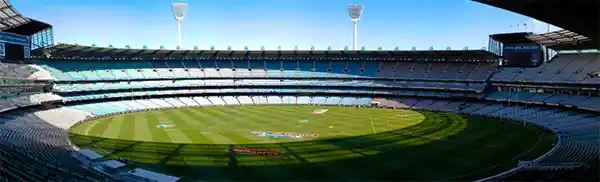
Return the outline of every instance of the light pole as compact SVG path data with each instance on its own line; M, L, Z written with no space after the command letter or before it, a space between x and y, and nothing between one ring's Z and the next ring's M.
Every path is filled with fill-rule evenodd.
M348 5L348 12L352 22L354 23L354 27L353 44L353 50L357 50L357 46L358 30L358 23L362 14L363 10L363 5L357 4L352 4Z
M187 3L175 2L176 3L172 3L171 8L172 8L172 12L176 21L177 21L178 29L178 40L177 49L179 49L182 47L181 30L181 22L184 18L186 12L188 8L188 4Z

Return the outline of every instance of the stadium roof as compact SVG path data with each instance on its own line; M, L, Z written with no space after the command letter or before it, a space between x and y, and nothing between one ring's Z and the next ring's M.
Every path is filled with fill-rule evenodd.
M24 17L17 11L16 11L8 1L9 0L0 0L0 30L4 31L5 30L23 25L29 23L30 21L28 18Z
M281 50L283 51L271 50L262 51L260 50L252 50L248 51L240 50L175 50L153 49L137 49L115 48L76 45L68 44L59 44L37 49L32 51L32 55L42 57L49 56L54 58L61 57L100 58L145 58L149 59L156 58L252 58L275 57L287 57L302 58L300 57L312 58L316 57L321 58L350 58L354 57L359 58L405 57L418 58L454 57L469 58L484 58L488 60L492 60L498 58L493 54L484 50L448 50L440 51L436 50L430 51L351 51L333 50L329 51L321 50L313 50L315 51L303 50L296 51L290 50Z
M42 30L52 27L52 26L46 23L28 18L23 16L17 11L13 7L7 0L0 0L0 31L8 32L17 34L22 35L26 35L28 36L36 33Z
M527 38L538 43L550 48L557 50L568 50L589 49L593 49L597 48L599 42L591 39L587 37L568 30L559 30L542 34L538 34L527 36Z
M535 43L535 41L533 41L527 38L529 36L533 35L533 33L527 32L522 32L518 33L512 33L496 34L490 35L490 38L503 43Z
M32 19L28 19L30 20L29 23L23 24L19 26L15 27L5 30L3 31L21 35L25 35L29 36L48 28L51 28L52 26L46 23Z
M600 17L598 13L600 10L600 1L594 0L472 0L474 1L511 11L531 17L541 21L549 23L562 28L567 29L595 40L600 38L599 26L600 28Z

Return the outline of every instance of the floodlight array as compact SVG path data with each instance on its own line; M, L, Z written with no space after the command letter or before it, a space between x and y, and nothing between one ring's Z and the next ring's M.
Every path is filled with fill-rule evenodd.
M356 21L360 20L360 18L362 14L363 9L363 5L357 4L350 4L352 5L348 5L348 10L350 17L352 21Z
M177 3L172 3L172 11L174 16L176 20L180 21L183 20L183 19L188 8L188 4L186 3L181 3L175 2Z

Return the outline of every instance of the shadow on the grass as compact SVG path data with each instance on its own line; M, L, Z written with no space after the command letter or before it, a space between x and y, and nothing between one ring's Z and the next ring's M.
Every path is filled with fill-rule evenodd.
M289 180L380 180L441 180L463 175L451 180L474 180L494 174L512 167L517 163L513 158L530 148L507 149L514 140L502 139L510 132L514 133L523 132L521 136L530 138L520 138L519 142L531 142L538 139L526 130L516 131L518 125L470 117L462 117L447 113L421 112L427 117L421 124L405 128L376 134L335 139L265 144L223 145L154 143L106 139L71 134L71 140L80 147L109 149L111 155L127 158L140 167L177 176L206 181L240 180L247 181L268 180L272 181ZM284 152L283 156L261 156L226 152L231 148L244 148ZM475 171L479 171L469 175L464 175Z

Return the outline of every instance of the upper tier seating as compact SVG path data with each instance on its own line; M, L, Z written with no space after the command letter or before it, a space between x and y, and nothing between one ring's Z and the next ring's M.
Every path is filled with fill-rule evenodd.
M61 100L62 98L57 95L43 93L45 88L51 88L51 83L48 81L34 81L34 79L38 79L35 75L35 73L42 72L33 66L24 64L7 62L0 62L0 112L6 111L18 107L38 104L42 102Z
M471 84L452 82L438 82L398 81L383 81L361 80L350 81L346 80L275 80L271 79L259 80L254 79L250 80L230 80L181 80L173 81L167 80L163 81L159 80L139 81L102 82L90 83L58 84L53 85L56 92L69 92L124 89L123 90L131 89L154 88L181 87L210 87L233 86L334 86L357 87L401 88L423 89L444 90L464 90L468 91L483 92L485 84Z
M61 101L62 97L54 94L37 92L26 92L23 88L15 87L0 87L0 112L16 108L16 107L20 107L39 104L43 102L54 101Z
M354 78L358 77L412 79L449 80L461 80L486 81L496 69L496 64L484 62L479 63L475 62L456 63L426 62L382 61L357 61L335 60L324 61L306 60L278 60L274 59L264 60L247 60L203 59L205 60L141 61L98 61L78 60L40 60L34 61L48 71L57 80L119 80L165 78L201 78L224 77L319 77Z
M196 89L189 89L163 90L146 91L142 90L128 90L116 92L102 93L79 93L63 94L63 101L76 101L111 98L134 97L148 96L148 97L164 95L200 94L223 93L237 94L248 93L286 93L291 94L304 93L308 94L315 93L356 94L379 94L403 96L417 96L440 97L462 97L481 98L484 96L470 93L458 93L425 91L415 90L376 90L368 88L338 88L334 89L326 88L218 88Z
M600 54L596 53L582 53L580 54L560 54L553 58L550 62L535 68L504 68L498 73L493 76L491 80L494 81L514 81L537 82L562 83L575 83L596 84L600 84L600 77L590 76L595 73L600 73Z
M16 63L0 62L0 77L15 78L44 80L52 79L52 77L49 72L46 71L42 69L40 69L40 67L36 65L24 64Z

